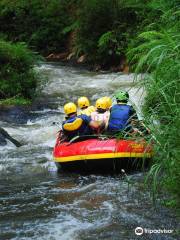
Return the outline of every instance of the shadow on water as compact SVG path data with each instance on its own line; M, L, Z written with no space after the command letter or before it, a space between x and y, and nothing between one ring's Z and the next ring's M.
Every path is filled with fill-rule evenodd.
M154 208L150 196L150 191L144 188L144 173L135 173L128 175L128 179L120 174L113 175L107 174L83 174L62 172L58 173L55 165L52 161L52 151L60 124L55 126L51 123L56 122L61 123L63 119L62 110L62 104L72 95L72 100L76 100L78 96L87 92L93 102L96 98L105 94L112 94L118 84L124 86L127 79L127 90L132 80L132 76L124 76L116 74L92 74L85 70L77 70L71 67L48 64L40 66L40 71L44 72L49 78L42 91L43 95L55 102L54 107L48 107L48 103L45 108L35 109L34 113L41 114L34 119L24 124L13 124L1 120L0 125L12 136L25 144L25 145L17 149L12 143L8 142L7 146L0 147L0 240L12 240L80 240L111 239L115 240L124 239L133 239L174 240L178 238L172 234L165 234L145 233L141 236L137 236L134 231L136 227L140 227L148 229L169 229L174 231L178 229L178 221L173 212L160 205L158 200L156 208ZM130 92L134 96L134 85Z

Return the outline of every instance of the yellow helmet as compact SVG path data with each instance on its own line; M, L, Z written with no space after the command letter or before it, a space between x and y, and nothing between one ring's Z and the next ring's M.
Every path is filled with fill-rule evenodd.
M81 109L85 107L89 107L90 105L90 103L87 97L80 97L78 100L78 107Z
M72 102L70 102L64 105L64 111L66 115L73 114L71 113L76 113L77 112L77 108L75 104Z
M106 96L101 98L104 99L105 99L107 107L108 110L112 105L112 99L110 97Z
M106 110L107 109L107 105L106 100L105 98L100 98L96 101L96 105L95 105L97 109L100 108Z

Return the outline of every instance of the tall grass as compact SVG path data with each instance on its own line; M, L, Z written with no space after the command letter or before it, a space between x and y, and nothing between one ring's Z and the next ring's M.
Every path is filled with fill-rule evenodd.
M178 23L180 12L170 8L168 11L164 12L160 18L158 25L154 25L152 30L143 32L138 36L139 44L138 46L129 51L129 56L132 62L135 63L137 73L142 72L147 72L144 83L147 93L143 110L151 128L152 133L156 139L154 163L150 171L148 176L153 178L153 192L157 193L159 188L162 188L166 191L168 191L173 194L173 198L177 200L180 194L179 186L180 178L180 164L179 159L180 153L180 149L179 145L180 141L180 133L179 129L180 123L180 105L179 107L180 99L180 37ZM158 120L159 124L153 124L151 120Z

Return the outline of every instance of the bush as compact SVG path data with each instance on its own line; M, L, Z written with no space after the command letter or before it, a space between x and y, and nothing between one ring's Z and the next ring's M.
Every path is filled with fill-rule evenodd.
M18 43L14 44L0 40L0 99L9 98L15 96L20 96L26 98L32 98L36 88L37 82L37 75L34 69L34 65L37 61L37 55L30 51L24 43Z

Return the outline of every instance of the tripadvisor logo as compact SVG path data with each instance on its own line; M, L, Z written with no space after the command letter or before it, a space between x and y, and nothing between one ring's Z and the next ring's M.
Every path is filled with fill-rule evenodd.
M135 230L135 234L139 236L143 234L168 234L173 233L174 230L170 229L150 229L144 228L144 229L141 227L136 227Z
M135 234L140 236L141 235L143 234L143 228L139 227L136 227L135 230Z

